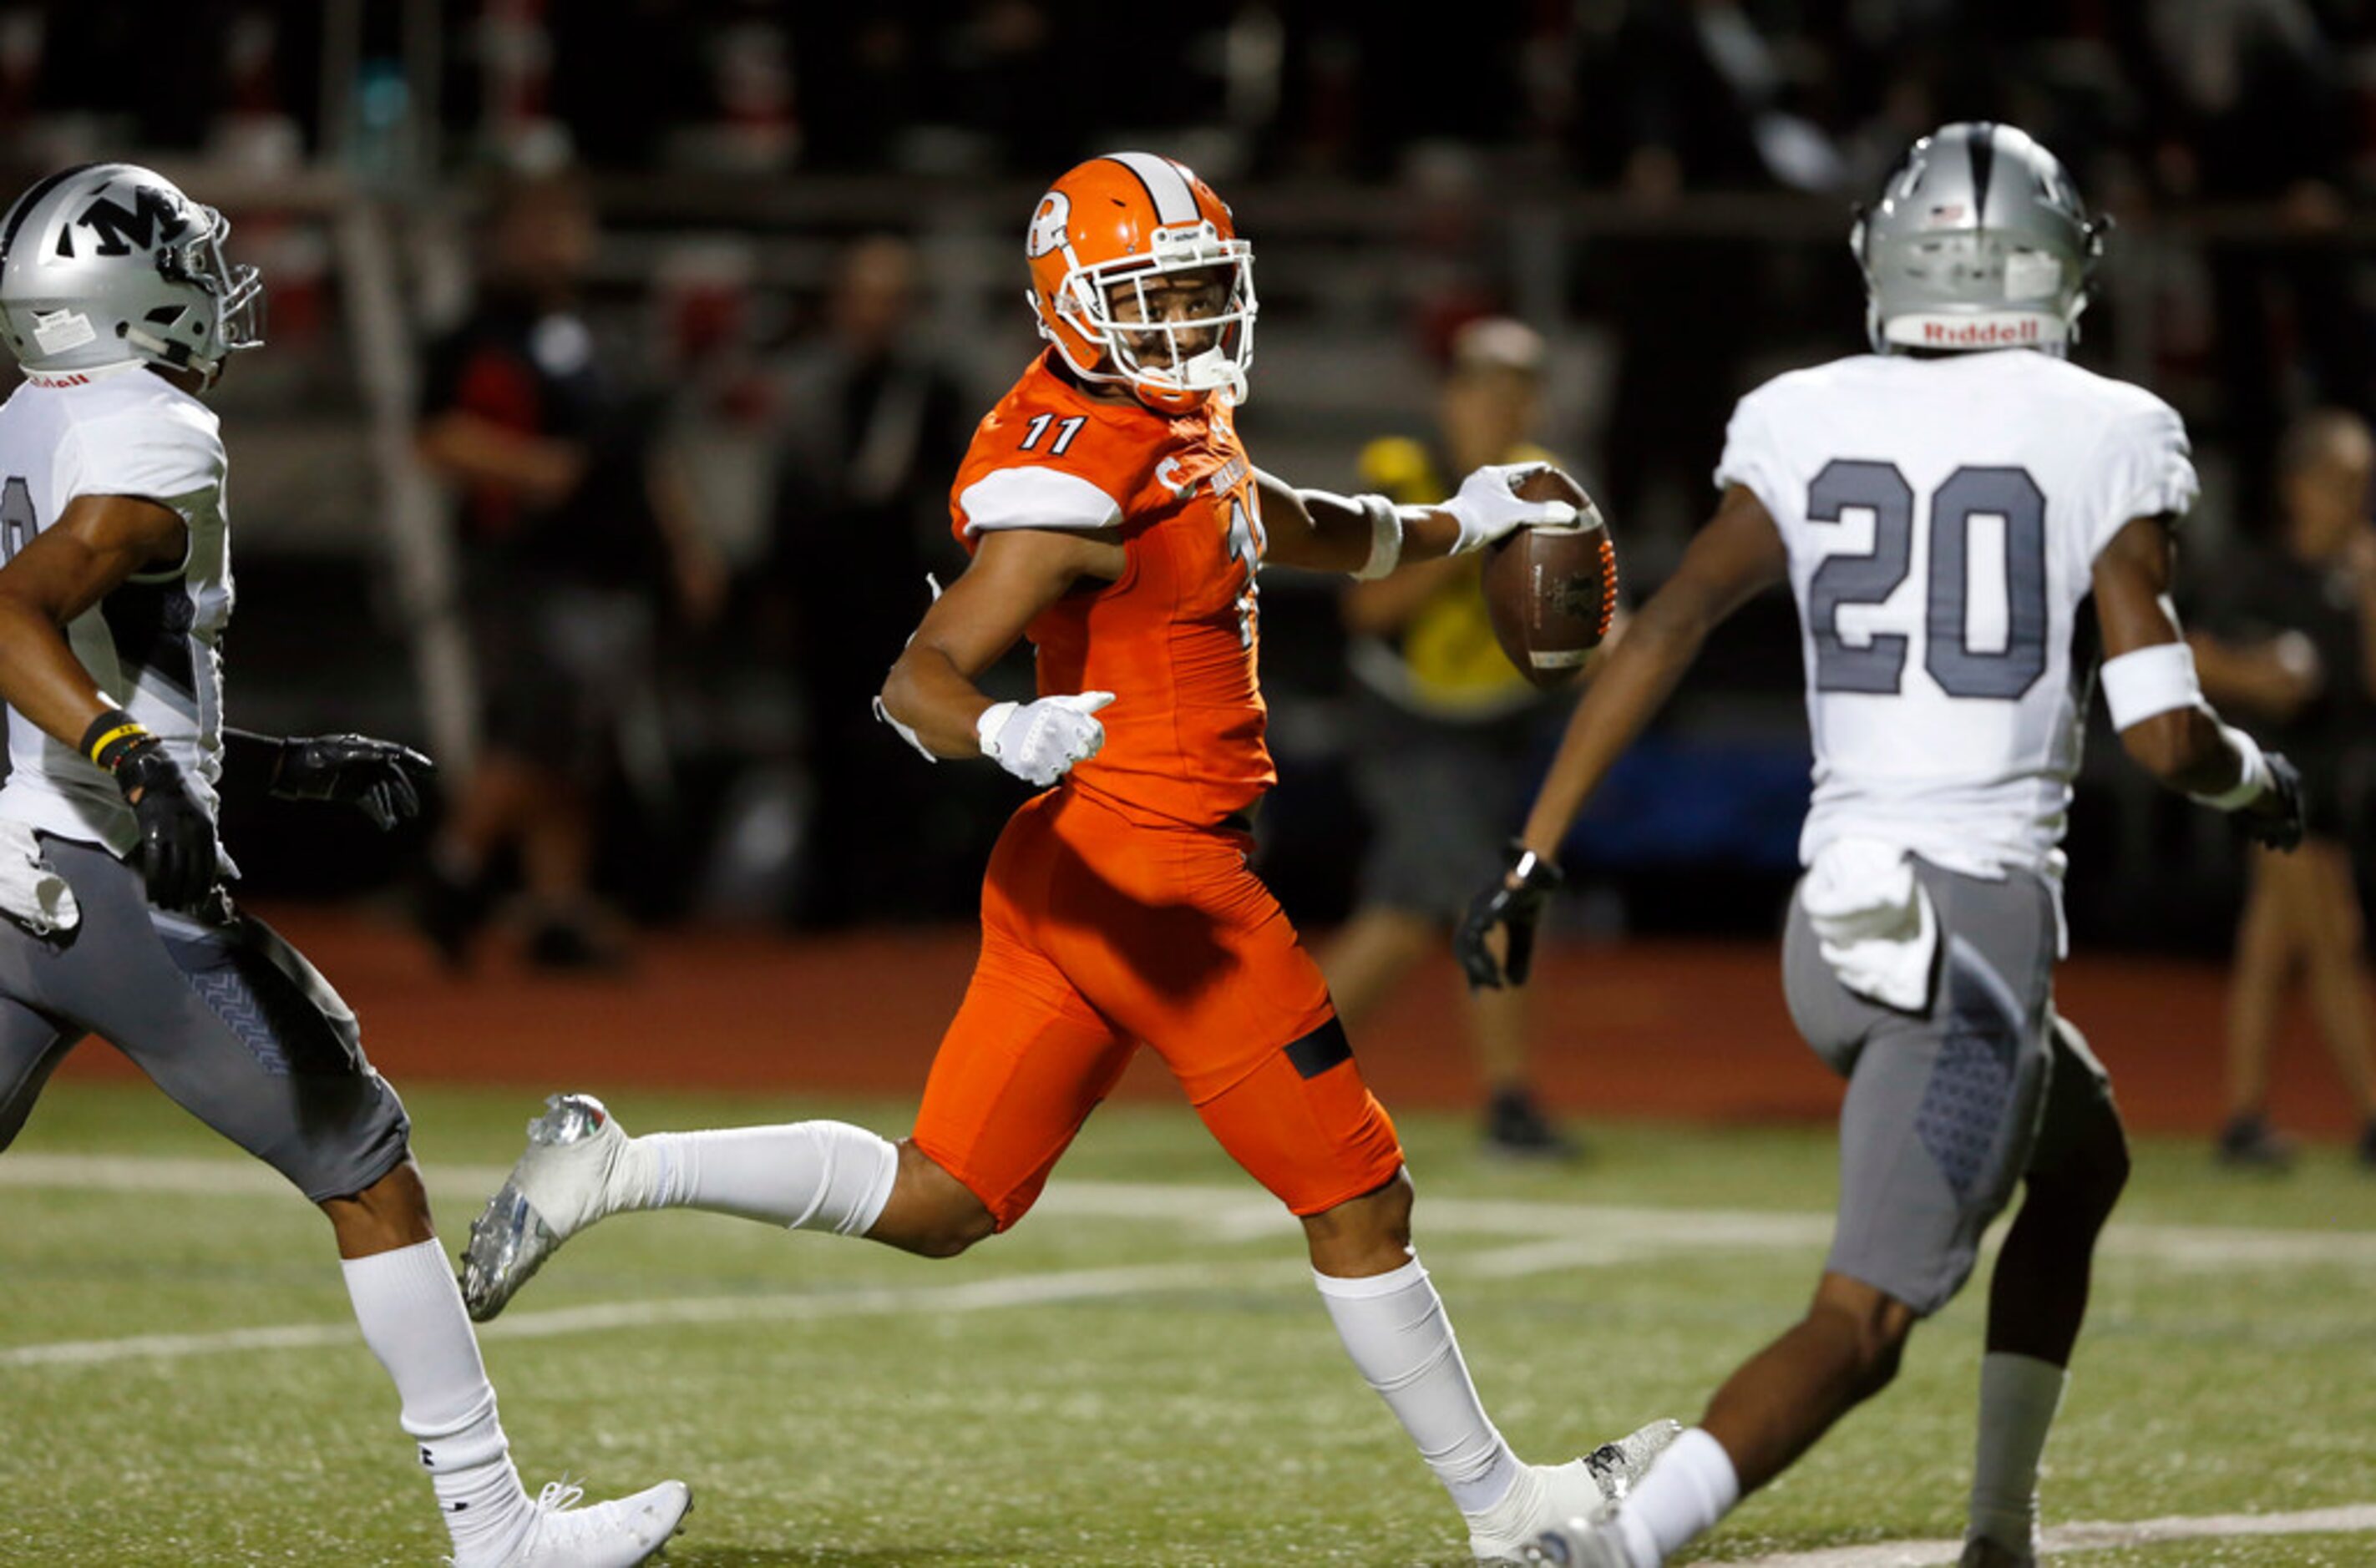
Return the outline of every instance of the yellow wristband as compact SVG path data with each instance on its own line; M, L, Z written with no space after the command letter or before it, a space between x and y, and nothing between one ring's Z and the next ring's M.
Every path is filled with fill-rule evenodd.
M101 734L88 748L88 754L95 766L105 766L100 759L112 744L125 738L148 733L145 726L134 721L128 721Z

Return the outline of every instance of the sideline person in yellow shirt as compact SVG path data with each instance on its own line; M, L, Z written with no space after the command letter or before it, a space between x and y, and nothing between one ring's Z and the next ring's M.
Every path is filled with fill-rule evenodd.
M1354 915L1320 957L1339 1014L1350 1027L1392 993L1460 919L1480 867L1496 863L1522 805L1523 766L1538 694L1499 649L1479 589L1479 557L1436 562L1349 588L1341 601L1355 683L1348 762L1353 788L1373 826ZM1360 455L1359 489L1384 493L1399 505L1442 502L1461 475L1482 464L1552 459L1529 439L1538 417L1545 345L1538 333L1513 318L1489 317L1468 323L1454 337L1432 441L1390 436L1372 442ZM1542 1112L1527 1083L1527 991L1508 988L1465 992L1472 1042L1488 1098L1484 1136L1489 1151L1529 1158L1567 1158L1575 1146Z

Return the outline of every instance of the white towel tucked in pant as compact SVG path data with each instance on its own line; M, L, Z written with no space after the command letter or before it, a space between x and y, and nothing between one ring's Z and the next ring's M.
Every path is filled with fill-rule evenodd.
M49 862L31 826L14 820L0 820L0 911L39 937L76 928L80 913L76 897L63 876Z
M1927 1011L1939 934L1938 921L1931 899L1915 874L1912 858L1903 848L1873 838L1843 837L1824 846L1801 881L1800 896L1818 940L1819 951L1848 991L1883 1005L1911 1014Z

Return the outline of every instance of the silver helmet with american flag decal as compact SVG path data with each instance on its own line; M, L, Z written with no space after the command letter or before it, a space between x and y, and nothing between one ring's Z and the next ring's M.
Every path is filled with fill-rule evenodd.
M2061 160L2026 133L2009 125L1953 123L1917 141L1886 180L1878 202L1860 211L1849 240L1867 280L1869 333L1876 352L1919 349L1956 350L2032 346L2059 353L2077 339L2077 323L2109 223L2091 216Z

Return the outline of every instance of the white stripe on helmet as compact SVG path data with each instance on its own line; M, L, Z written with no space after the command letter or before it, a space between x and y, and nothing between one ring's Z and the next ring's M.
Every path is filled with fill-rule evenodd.
M1155 206L1158 224L1197 223L1204 219L1190 184L1178 166L1167 159L1142 152L1119 152L1107 156L1128 168L1144 183Z

